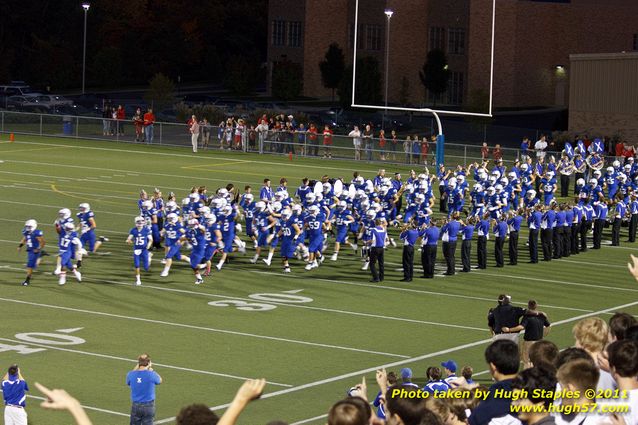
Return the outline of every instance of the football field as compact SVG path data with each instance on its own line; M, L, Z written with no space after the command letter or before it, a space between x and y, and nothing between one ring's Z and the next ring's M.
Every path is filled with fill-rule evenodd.
M245 378L264 377L269 381L262 399L248 406L239 423L257 425L279 418L292 424L323 424L329 407L365 375L371 397L375 397L374 370L382 366L398 372L402 367L411 367L418 382L423 382L426 368L452 358L461 366L472 365L482 381L489 382L482 352L490 340L485 317L500 293L510 294L517 306L535 298L554 325L549 337L562 348L572 344L571 327L582 317L599 316L607 320L612 312L623 311L638 315L638 286L625 266L636 245L627 243L624 227L621 247L608 246L550 263L527 264L526 231L521 232L519 265L495 269L491 244L487 270L401 283L401 247L386 250L386 280L380 284L369 282L370 273L361 271L360 255L344 247L337 262L331 262L332 239L323 266L306 272L301 261L293 260L291 274L283 274L277 253L271 266L249 263L252 249L244 256L234 253L231 262L197 286L187 263L174 264L169 277L159 278L161 253L156 253L149 273L142 272L142 287L135 287L130 246L124 243L136 215L139 190L160 188L165 196L172 190L180 201L193 186L206 185L210 194L231 181L241 191L249 183L257 194L264 177L270 177L275 187L281 177L287 177L291 194L304 176L314 179L326 174L349 181L355 170L372 179L379 168L373 164L223 152L216 150L192 155L188 149L91 141L20 136L11 144L3 133L0 144L0 312L1 316L0 369L18 362L32 389L27 408L31 424L52 425L70 423L67 414L41 410L34 382L65 389L81 401L95 424L127 424L130 404L125 378L140 353L148 352L164 382L157 390L157 423L172 423L181 406L199 401L221 413ZM84 257L82 283L77 283L71 274L62 288L53 274L57 241L53 223L60 208L68 207L75 213L80 202L89 202L96 216L97 234L110 238L95 256ZM44 232L49 256L44 258L29 287L23 287L25 254L16 251L25 219L35 218ZM401 171L407 176L408 167L386 166L387 172ZM437 272L444 272L441 249ZM415 275L421 275L421 267L415 264Z

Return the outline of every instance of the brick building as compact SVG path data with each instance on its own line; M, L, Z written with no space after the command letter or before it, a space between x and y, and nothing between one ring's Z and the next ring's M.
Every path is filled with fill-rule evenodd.
M531 106L567 106L569 92L569 54L599 53L638 50L638 0L496 0L496 19L494 105L498 107ZM447 54L451 76L447 92L442 99L444 104L461 105L478 90L489 91L489 71L492 0L359 0L358 57L369 55L377 57L383 71L387 22L385 8L395 11L390 22L390 43L389 102L398 102L403 78L407 78L411 104L423 105L427 98L418 74L423 65L427 52L433 48L442 48ZM344 49L347 64L352 62L355 0L269 0L268 60L271 65L283 57L303 65L304 95L315 97L328 97L331 92L322 86L319 64L331 42L336 42Z

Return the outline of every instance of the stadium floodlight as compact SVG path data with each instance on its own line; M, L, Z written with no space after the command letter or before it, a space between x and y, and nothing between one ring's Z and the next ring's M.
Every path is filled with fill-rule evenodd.
M392 107L387 107L387 95L386 98L386 105L368 105L356 103L355 93L356 83L356 71L358 34L359 0L355 0L355 7L354 37L353 48L352 98L351 107L371 109L384 109L384 111L390 110L432 113L437 123L438 131L436 150L436 158L437 166L443 163L444 155L443 157L444 140L443 129L439 115L489 117L493 117L493 95L494 73L494 55L495 33L496 5L496 0L492 0L491 50L490 55L490 72L488 112L484 113L426 108ZM384 12L388 18L388 22L394 12L388 9ZM387 70L386 72L386 82L387 80Z
M90 3L86 1L82 3L82 7L84 11L84 26L83 49L83 56L82 79L82 94L86 93L85 92L85 81L86 59L86 49L87 27L87 18L88 12L90 8Z

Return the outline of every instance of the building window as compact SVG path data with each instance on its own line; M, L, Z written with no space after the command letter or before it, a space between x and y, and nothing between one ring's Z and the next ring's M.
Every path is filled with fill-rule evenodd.
M455 105L459 105L463 103L464 83L464 74L461 72L450 72L450 77L448 82L447 97L448 104Z
M285 45L285 21L281 20L273 20L272 25L272 46L281 46Z
M381 50L382 31L380 25L366 25L366 50L372 50L377 51Z
M288 22L288 47L302 47L302 26L301 22Z
M429 36L429 50L438 49L445 50L444 38L445 36L445 29L441 27L430 27Z
M465 29L459 28L450 28L448 32L448 54L461 55L465 55Z

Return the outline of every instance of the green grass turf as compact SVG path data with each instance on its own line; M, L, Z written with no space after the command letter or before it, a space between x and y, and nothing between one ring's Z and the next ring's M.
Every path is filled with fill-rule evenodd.
M400 248L387 250L385 283L371 285L368 272L361 272L359 258L349 249L344 249L337 263L327 261L320 268L307 273L300 262L294 261L291 275L283 275L276 256L272 266L249 264L250 255L234 255L232 262L197 287L187 265L175 264L168 278L160 278L159 253L149 273L143 273L143 287L134 287L130 247L123 243L136 215L139 189L174 191L180 200L193 185L207 185L210 191L231 181L241 189L250 183L257 192L264 177L287 177L293 189L304 175L313 178L326 174L349 179L355 169L372 178L378 167L372 164L263 156L213 151L192 155L186 149L90 141L18 136L16 143L0 143L0 224L0 273L2 324L1 344L19 344L46 350L24 355L0 347L0 366L19 362L28 381L67 389L87 406L104 411L88 410L95 424L126 424L130 393L123 380L138 354L149 352L165 382L157 391L157 421L175 416L181 406L197 401L223 410L245 377L265 377L270 381L263 399L249 406L239 423L258 425L277 418L293 423L325 414L333 402L344 396L346 390L366 375L374 397L374 369L386 364L392 371L408 365L422 381L426 367L451 358L482 373L486 368L481 354L489 340L485 315L499 293L509 293L518 304L534 297L556 325L548 337L562 347L571 345L571 328L578 318L595 313L605 319L618 308L638 315L637 286L624 265L635 246L625 243L619 248L608 246L567 259L534 265L526 264L525 232L520 236L521 265L428 280L416 279L410 284L400 283ZM66 287L59 287L52 272L56 257L45 257L29 288L21 286L25 256L15 251L25 219L36 218L53 254L57 251L53 224L59 208L68 207L75 211L79 202L91 202L100 234L111 238L100 250L111 254L87 257L82 268L85 282L78 284L70 275ZM83 328L70 334L86 341L77 345L25 342L23 333L50 333L71 328ZM70 423L66 414L36 408L38 400L28 399L30 423L53 425ZM313 299L305 303L268 302L254 298L286 293ZM270 304L267 311L237 310L240 303ZM225 299L235 303L224 307L207 304ZM325 423L324 417L306 423ZM477 378L488 380L485 372Z

